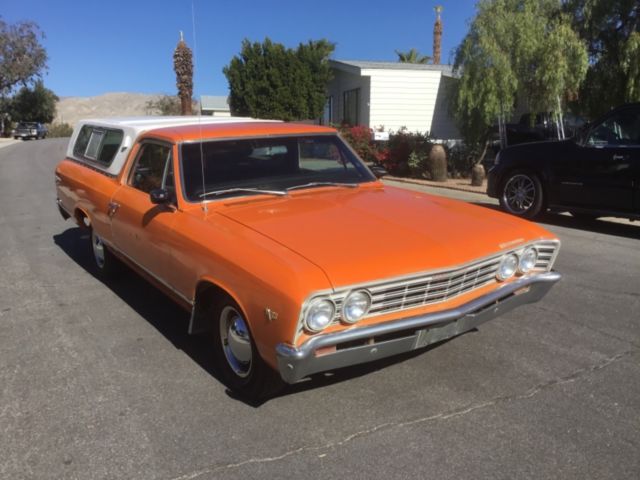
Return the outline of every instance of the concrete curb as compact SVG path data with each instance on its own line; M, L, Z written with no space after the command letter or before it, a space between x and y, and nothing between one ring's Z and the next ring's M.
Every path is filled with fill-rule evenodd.
M21 140L17 140L10 138L0 138L0 148L3 148L16 143L21 142Z
M398 177L387 175L383 178L385 179L402 183L406 183L439 188L462 191L470 193L475 193L481 195L486 195L486 183L479 187L472 186L469 184L470 180L466 179L449 179L445 182L437 182L425 180L401 177Z

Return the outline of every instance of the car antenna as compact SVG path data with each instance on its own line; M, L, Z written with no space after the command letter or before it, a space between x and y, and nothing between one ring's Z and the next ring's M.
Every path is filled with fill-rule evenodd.
M202 96L200 93L198 112L198 124L200 140L199 144L200 154L200 158L202 181L202 192L206 192L204 158L203 149L202 120ZM197 43L195 19L195 6L192 0L192 24L194 48L193 53L193 61L194 77L197 70ZM207 201L205 199L202 203L202 207L205 213L205 218L208 211Z

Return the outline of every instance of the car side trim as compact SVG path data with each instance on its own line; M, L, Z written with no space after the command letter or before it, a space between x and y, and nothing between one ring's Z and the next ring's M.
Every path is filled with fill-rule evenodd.
M192 307L195 304L193 300L189 299L170 285L164 280L148 270L148 269L142 266L128 255L103 238L103 243L113 250L117 255L122 257L129 262L136 268L143 272L171 292L177 297L184 302Z

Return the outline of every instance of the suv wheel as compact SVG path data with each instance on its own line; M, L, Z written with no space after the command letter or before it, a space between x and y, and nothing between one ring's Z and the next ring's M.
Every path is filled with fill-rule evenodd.
M540 181L537 175L531 173L520 171L510 173L502 184L499 199L501 207L512 214L526 218L532 218L538 215L543 209L544 202L542 186Z

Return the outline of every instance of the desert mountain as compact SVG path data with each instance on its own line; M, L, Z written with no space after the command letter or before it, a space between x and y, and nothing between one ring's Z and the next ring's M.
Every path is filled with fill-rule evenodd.
M146 107L147 102L158 98L162 95L155 95L131 93L107 93L102 95L91 97L65 97L61 98L57 105L57 113L54 123L67 123L73 126L79 119L113 116L137 116L150 114Z

